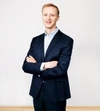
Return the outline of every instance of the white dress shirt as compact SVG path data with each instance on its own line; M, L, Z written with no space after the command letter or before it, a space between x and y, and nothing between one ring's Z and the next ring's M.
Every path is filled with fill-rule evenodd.
M57 32L58 32L58 28L57 27L54 31L49 34L49 36L45 31L44 44L44 57L46 54L46 52L50 44L50 43L54 37ZM44 70L44 68L43 70L44 64L45 63L44 61L41 65L40 69L41 71Z

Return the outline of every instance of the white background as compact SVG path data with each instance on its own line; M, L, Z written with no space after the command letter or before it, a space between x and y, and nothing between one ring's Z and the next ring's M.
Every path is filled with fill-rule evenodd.
M25 57L30 45L30 43L33 37L44 32L44 27L42 23L41 16L41 11L42 5L46 3L51 2L55 4L59 7L61 13L60 16L61 16L59 21L57 25L59 29L74 39L74 44L73 53L68 73L69 77L72 98L68 100L68 105L71 106L99 106L100 104L100 0L0 0L0 106L21 106L28 105L26 106L32 105L32 98L28 95L31 82L31 75L27 74L22 71L22 65Z

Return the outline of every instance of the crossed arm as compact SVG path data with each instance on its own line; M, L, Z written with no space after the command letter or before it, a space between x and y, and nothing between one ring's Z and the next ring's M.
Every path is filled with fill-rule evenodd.
M43 68L45 70L49 68L55 68L53 67L57 66L58 61L48 61L50 62L45 62ZM30 63L37 63L37 62L34 58L34 56L33 58L30 54L27 58L26 56L26 61Z
M43 68L42 66L43 71L43 73L39 73L42 71L41 69L42 63L36 61L36 60L33 56L32 58L31 52L33 48L30 49L25 60L23 64L23 67L22 67L24 71L24 72L32 74L37 74L35 75L41 74L43 78L44 79L48 79L54 77L58 77L65 76L67 70L70 62L71 54L73 46L73 40L71 39L70 38L68 42L67 40L67 44L65 40L65 43L62 48L61 53L59 56L59 61L55 61L55 60L53 61L43 62Z

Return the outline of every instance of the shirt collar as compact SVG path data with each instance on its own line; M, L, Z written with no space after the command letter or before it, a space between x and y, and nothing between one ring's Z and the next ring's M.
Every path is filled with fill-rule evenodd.
M56 29L52 31L49 35L54 35L53 36L58 32L59 29L57 27ZM48 35L45 30L45 35L46 37Z

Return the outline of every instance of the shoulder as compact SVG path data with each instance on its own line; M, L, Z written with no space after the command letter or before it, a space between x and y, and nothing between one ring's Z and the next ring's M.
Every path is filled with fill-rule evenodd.
M32 38L32 42L37 41L41 38L44 37L44 33L41 34L36 36Z
M44 33L38 35L32 38L35 39L33 40L38 39L43 36L44 36Z
M74 41L73 38L59 30L58 32L60 37L62 37L60 38L66 41L67 40L68 41L72 41L73 42Z

